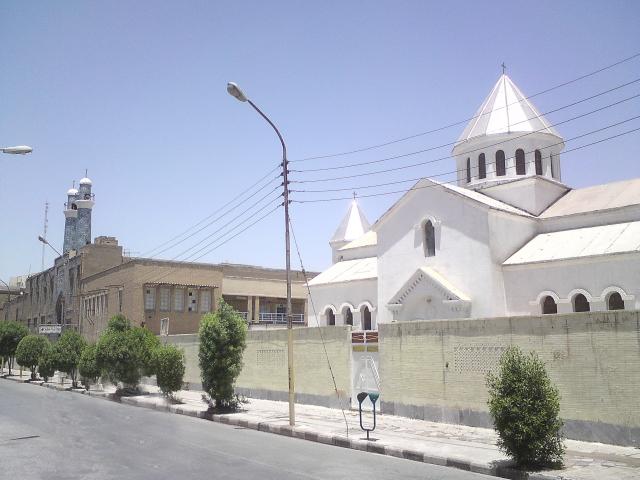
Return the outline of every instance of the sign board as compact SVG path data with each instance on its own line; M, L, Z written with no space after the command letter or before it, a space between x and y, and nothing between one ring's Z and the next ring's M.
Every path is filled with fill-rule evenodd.
M62 327L61 325L40 325L39 328L39 333L42 334L57 334L61 333Z
M169 319L167 316L166 318L162 318L160 321L160 335L163 336L168 336L169 334Z

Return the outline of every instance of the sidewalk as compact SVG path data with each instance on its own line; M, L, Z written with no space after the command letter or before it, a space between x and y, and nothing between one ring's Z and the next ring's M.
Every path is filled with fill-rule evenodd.
M429 422L382 414L377 416L377 429L370 435L375 441L367 442L365 434L359 427L358 412L345 410L349 431L348 437L344 418L340 410L308 405L296 404L296 427L292 428L288 426L288 405L284 402L250 399L238 413L215 415L208 414L200 391L179 391L176 396L184 403L171 405L159 394L156 386L142 385L149 394L132 397L123 397L119 399L122 403L178 413L273 433L286 435L313 441L389 455L432 464L443 465L506 478L623 480L640 478L640 449L568 440L566 446L565 467L561 470L539 472L526 475L509 468L507 458L495 445L496 436L493 430ZM75 390L93 396L113 399L114 386L109 386L104 389L86 392ZM61 384L57 377L44 386L57 389L69 389L70 383ZM365 422L371 422L371 416L365 412Z

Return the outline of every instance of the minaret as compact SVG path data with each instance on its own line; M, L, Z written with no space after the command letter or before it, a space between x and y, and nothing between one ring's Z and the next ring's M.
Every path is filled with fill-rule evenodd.
M94 197L91 191L92 187L92 183L90 179L86 177L80 180L78 198L75 202L77 206L78 214L77 219L75 241L74 249L79 250L84 246L91 243L91 214L94 203Z
M75 248L76 231L78 212L76 202L78 198L78 191L75 186L67 191L67 200L64 211L65 219L64 241L63 248L63 255Z
M350 242L360 237L370 229L370 224L360 209L354 194L354 198L351 203L349 210L346 215L342 220L329 243L332 249L332 254L333 264L340 260L338 250Z

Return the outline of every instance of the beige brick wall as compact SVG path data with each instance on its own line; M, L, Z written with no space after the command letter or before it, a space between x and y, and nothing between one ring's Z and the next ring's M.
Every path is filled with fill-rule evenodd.
M640 394L640 312L600 312L547 316L445 321L422 321L380 325L380 368L383 411L446 422L485 425L490 422L487 415L485 373L495 367L502 350L509 345L517 345L526 351L536 351L546 364L550 376L561 392L561 416L569 421L569 435L578 438L626 443L603 437L601 431L596 438L593 429L598 424L608 424L610 435L625 435L632 440L640 433L640 410L636 407Z

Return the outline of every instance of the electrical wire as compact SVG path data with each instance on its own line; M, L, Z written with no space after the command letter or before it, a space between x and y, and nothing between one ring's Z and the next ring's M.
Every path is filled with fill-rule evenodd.
M473 149L461 152L455 156L460 156L484 150L490 147L497 146L507 143L538 133L543 132L549 128L564 124L613 107L636 98L640 97L640 93L619 101L604 106L599 108L556 123L552 125L511 138ZM347 179L392 172L438 162L454 158L453 156L448 155L438 158L406 165L386 169L341 176L306 180L293 180L289 183L316 183Z
M617 134L583 145L564 151L563 155L602 143L608 141L639 131L640 127ZM301 200L293 200L294 203L315 203L337 201L351 200L354 197L348 196L350 197L343 197L323 199ZM359 195L358 198L366 198L390 195L401 193L405 193L409 192L405 189L395 191L364 195ZM443 184L458 183L457 179L445 182L439 182L436 184L410 188L410 190L415 190L425 188L437 187ZM465 171L467 169L463 169L448 173L451 174ZM424 178L431 178L429 177L421 177ZM640 118L639 116L633 118ZM532 163L531 161L526 163ZM527 178L523 176L522 178Z
M310 156L292 160L289 162L301 162L313 160L330 158L349 155L387 146L412 139L429 134L445 130L452 127L467 123L476 118L478 118L482 115L475 115L475 116L446 125L419 133L378 144L346 151L330 154ZM565 82L553 86L529 96L523 98L523 100L528 100L590 77L637 58L640 57L640 52L623 59ZM518 103L520 101L508 104L500 108L507 108L511 105Z
M304 173L351 168L366 165L379 163L424 153L446 147L453 146L462 142L455 141L433 146L403 154L378 159L347 164L328 167L309 169L299 169L301 170L292 169L291 172ZM577 105L633 84L640 82L640 77L633 80L609 89L579 100L548 111L539 115L545 116ZM539 117L537 114L531 117L512 124L510 126L516 125L533 120Z

